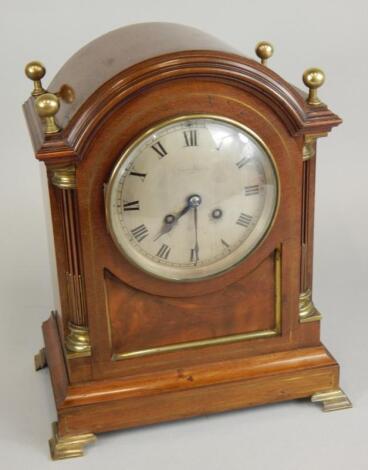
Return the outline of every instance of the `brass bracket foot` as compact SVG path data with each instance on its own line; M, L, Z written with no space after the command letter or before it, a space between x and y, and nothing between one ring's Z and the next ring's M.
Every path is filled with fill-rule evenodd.
M327 412L330 411L334 411L353 407L349 399L341 389L337 389L326 392L315 393L311 398L311 402L321 402L323 406L323 411Z
M39 350L39 351L34 357L35 370L37 371L43 368L47 367L47 362L45 348L43 348Z
M96 436L91 433L76 435L60 437L58 434L58 427L55 421L52 426L53 435L49 442L51 457L54 460L59 460L69 458L79 457L84 455L84 446L88 444L96 441Z

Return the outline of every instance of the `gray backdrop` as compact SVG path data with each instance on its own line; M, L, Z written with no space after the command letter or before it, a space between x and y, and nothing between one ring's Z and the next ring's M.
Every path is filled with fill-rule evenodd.
M271 469L293 470L346 469L362 470L368 467L368 371L367 364L368 340L367 281L368 200L366 136L367 32L368 2L362 1L238 0L221 2L192 0L178 1L67 0L63 2L2 0L0 20L1 71L0 208L1 221L0 240L1 363L0 438L1 469L37 468L140 469ZM33 355L42 344L40 325L53 307L44 205L40 181L39 163L35 160L20 106L31 90L31 84L23 75L23 65L32 59L42 60L47 68L46 84L72 53L94 38L114 28L141 21L172 21L195 26L215 35L252 57L256 41L266 39L274 43L276 52L269 65L288 80L302 87L301 76L305 68L318 65L326 71L327 80L319 95L345 122L327 138L319 140L315 243L314 300L324 316L322 322L322 340L342 365L341 384L354 403L354 409L327 414L306 401L280 404L123 432L102 435L88 450L85 458L50 464L47 443L55 413L47 369L36 374L33 370Z

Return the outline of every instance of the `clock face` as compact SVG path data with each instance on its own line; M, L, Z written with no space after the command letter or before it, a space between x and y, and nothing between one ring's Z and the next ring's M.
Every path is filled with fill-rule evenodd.
M172 281L197 280L217 275L235 266L252 252L268 232L275 214L278 200L278 179L271 155L259 138L239 123L220 117L191 116L171 120L147 132L128 148L116 164L107 187L106 200L106 211L109 230L119 250L133 263L150 274Z

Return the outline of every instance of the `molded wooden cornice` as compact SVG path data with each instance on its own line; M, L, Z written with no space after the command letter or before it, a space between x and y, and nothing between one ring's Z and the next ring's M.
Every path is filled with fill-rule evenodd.
M63 130L56 134L44 135L42 128L42 124L35 112L32 97L25 103L24 109L37 159L51 164L66 163L82 159L90 138L109 115L119 106L139 92L169 80L175 80L185 78L218 80L251 92L267 104L281 119L292 136L307 134L321 134L329 132L333 127L341 123L341 119L329 110L326 105L316 106L308 105L305 100L305 94L291 85L270 69L250 59L233 54L213 51L188 51L163 55L140 63L120 72L96 90L76 111Z

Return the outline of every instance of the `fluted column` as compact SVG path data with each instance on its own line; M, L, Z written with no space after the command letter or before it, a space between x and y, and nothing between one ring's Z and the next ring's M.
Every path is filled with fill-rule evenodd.
M299 320L301 323L320 320L321 316L312 301L312 278L313 246L314 191L315 181L315 166L316 136L306 136L303 148L302 191L302 209L301 232L301 258L300 281L299 310Z
M51 171L51 183L58 188L60 192L60 196L63 225L62 229L65 244L66 264L66 273L65 271L67 289L68 309L67 315L69 332L65 340L66 349L70 352L80 355L89 355L91 350L89 337L83 269L81 249L79 219L77 205L77 196L75 166L66 167L55 169Z

